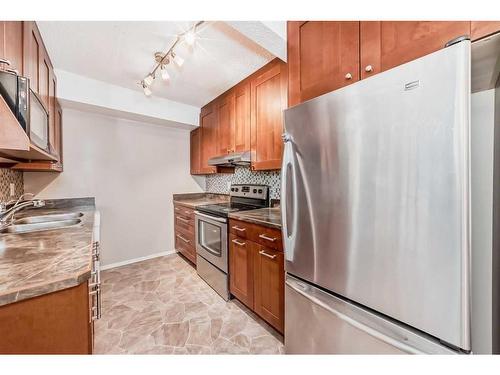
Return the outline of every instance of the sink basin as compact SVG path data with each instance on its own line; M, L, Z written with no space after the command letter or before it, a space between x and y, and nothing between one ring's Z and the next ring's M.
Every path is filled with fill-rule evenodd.
M50 221L37 222L21 224L17 222L1 230L0 233L26 233L46 230L64 228L74 226L82 222L80 221L82 220L76 218L64 220Z
M75 219L84 215L80 212L73 213L67 213L53 214L34 216L25 217L14 221L14 225L22 224L43 223L45 222L60 221Z

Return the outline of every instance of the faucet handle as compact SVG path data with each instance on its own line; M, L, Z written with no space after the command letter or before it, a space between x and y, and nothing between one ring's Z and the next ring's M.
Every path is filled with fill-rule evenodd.
M41 207L45 206L45 201L43 200L34 200L33 203L34 207Z

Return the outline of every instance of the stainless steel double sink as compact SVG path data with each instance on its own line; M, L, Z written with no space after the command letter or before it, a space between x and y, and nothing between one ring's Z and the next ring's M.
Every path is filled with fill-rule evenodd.
M79 212L72 212L70 213L64 213L30 216L24 217L16 220L9 226L0 230L0 233L25 233L70 227L80 224L83 213Z

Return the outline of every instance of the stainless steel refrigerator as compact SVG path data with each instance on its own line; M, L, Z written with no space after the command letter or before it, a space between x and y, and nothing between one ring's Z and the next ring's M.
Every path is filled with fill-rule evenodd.
M309 101L285 111L285 144L282 177L283 232L287 275L285 297L285 347L287 353L360 353L466 353L471 350L470 313L470 41L463 41L444 49Z

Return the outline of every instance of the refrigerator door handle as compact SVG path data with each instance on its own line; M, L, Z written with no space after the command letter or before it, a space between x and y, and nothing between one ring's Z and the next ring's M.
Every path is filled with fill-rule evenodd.
M294 159L293 140L290 134L284 133L282 137L284 142L284 149L281 182L281 195L282 217L282 234L285 253L285 259L290 261L293 260L293 256L295 243L295 239L297 231L297 209L298 205L297 198L297 186ZM291 190L288 182L291 177ZM291 208L289 205L290 195L291 193ZM288 219L291 214L291 224Z

